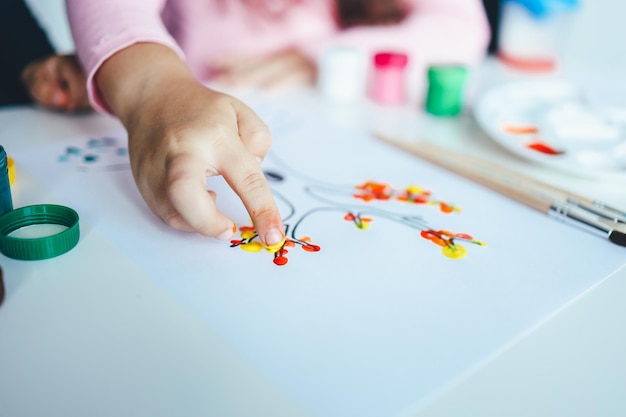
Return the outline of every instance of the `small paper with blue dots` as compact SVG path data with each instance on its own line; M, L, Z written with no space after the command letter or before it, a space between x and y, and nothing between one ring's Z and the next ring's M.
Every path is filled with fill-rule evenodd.
M129 169L128 151L126 141L113 136L105 136L101 137L92 137L80 143L66 147L63 153L58 156L58 162L75 167L80 171L103 170L118 170Z

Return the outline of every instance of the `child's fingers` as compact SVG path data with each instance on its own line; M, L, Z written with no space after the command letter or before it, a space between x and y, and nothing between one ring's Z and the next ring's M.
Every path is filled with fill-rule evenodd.
M58 60L56 75L56 80L57 86L65 91L68 96L68 102L65 110L86 109L90 107L86 87L86 78L84 72L75 57L71 56L61 56Z
M206 236L228 239L232 236L234 223L217 209L214 198L205 188L205 181L206 161L196 155L183 154L172 158L166 167L165 186L168 202L158 202L161 217L172 227L183 230L194 230Z

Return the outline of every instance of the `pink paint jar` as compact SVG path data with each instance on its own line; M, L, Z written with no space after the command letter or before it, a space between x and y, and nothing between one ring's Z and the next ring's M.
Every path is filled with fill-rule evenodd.
M374 55L373 60L374 67L370 83L370 90L369 95L371 99L378 103L388 105L395 105L404 104L406 101L405 71L408 63L408 57L405 53L389 52L382 52Z

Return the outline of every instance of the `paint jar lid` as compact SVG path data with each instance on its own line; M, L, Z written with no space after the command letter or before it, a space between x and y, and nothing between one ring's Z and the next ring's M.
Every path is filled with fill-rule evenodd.
M454 116L460 113L463 107L463 94L465 85L469 71L465 66L459 65L438 65L429 67L428 72L428 79L429 83L428 88L425 108L428 113L439 116Z
M404 68L408 63L408 55L403 53L395 52L381 52L374 55L374 63L377 68L387 68L391 67L396 68Z
M52 258L65 253L72 249L79 242L79 217L76 211L68 207L50 204L41 204L22 207L9 211L0 216L0 252L10 258L22 260L38 260Z

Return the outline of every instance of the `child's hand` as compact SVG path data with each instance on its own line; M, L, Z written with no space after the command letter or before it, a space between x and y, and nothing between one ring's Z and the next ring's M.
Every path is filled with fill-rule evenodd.
M311 84L315 81L316 73L316 64L299 51L290 49L270 56L237 56L220 59L212 64L211 68L214 75L211 81L235 87L257 87L267 89L274 89Z
M97 75L100 88L114 112L119 115L129 134L129 151L132 170L139 190L152 211L169 225L177 229L198 232L206 236L230 239L234 233L232 220L217 210L214 192L205 190L206 176L222 175L244 204L262 241L268 245L278 244L284 237L284 226L259 162L267 153L271 144L271 135L268 128L251 109L235 98L209 89L194 79L182 62L172 51L160 45L138 43L115 55L103 64Z
M45 107L71 112L81 110L91 109L87 94L85 73L74 55L53 55L30 64L22 71L22 79L35 102Z

